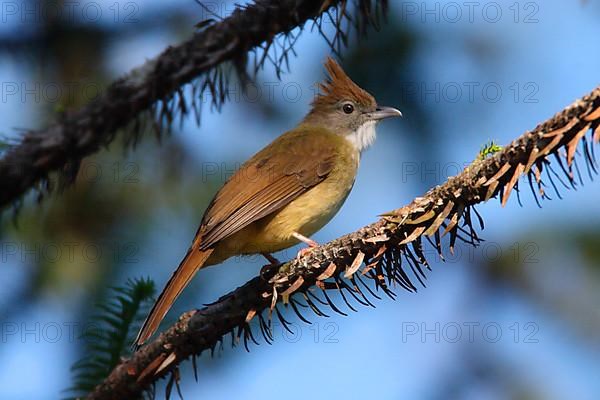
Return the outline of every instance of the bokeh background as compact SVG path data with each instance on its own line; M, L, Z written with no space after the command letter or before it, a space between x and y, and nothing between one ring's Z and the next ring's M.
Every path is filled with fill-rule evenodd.
M289 312L295 335L275 325L275 344L224 349L215 359L204 354L199 363L199 382L195 384L189 362L183 368L183 394L188 398L302 398L463 399L600 399L600 183L591 182L583 170L586 185L578 190L561 190L564 200L546 201L539 210L528 190L521 191L522 208L513 197L503 209L496 199L478 208L487 223L482 235L486 242L476 250L460 245L444 264L429 250L433 268L425 288L414 294L398 290L397 302L384 298L375 309L362 308L348 316L312 317L313 326L305 325ZM77 338L112 285L122 285L130 277L151 276L160 288L185 252L210 198L238 164L302 118L314 93L314 83L323 78L322 62L331 51L317 30L306 26L280 82L268 64L246 94L233 82L229 101L218 111L206 99L200 127L189 117L160 143L148 133L134 151L125 151L120 140L85 161L75 186L36 205L29 195L15 223L5 212L0 227L0 399L56 399L72 384L70 366L83 355L85 341ZM376 144L364 154L354 190L337 217L314 238L322 243L374 221L379 213L399 207L462 169L490 139L505 144L593 89L599 82L600 2L548 0L506 2L392 1L387 25L342 51L344 68L383 104L400 107L406 118L382 123ZM190 35L196 22L213 17L191 0L166 2L93 0L70 2L2 1L0 33L0 134L15 139L21 130L45 126L62 112L88 102L111 81ZM199 274L166 319L171 322L183 311L211 301L255 276L263 263L260 258L235 259ZM234 10L232 1L204 2L222 18ZM324 32L332 35L332 26L324 23ZM280 257L293 256L295 248Z

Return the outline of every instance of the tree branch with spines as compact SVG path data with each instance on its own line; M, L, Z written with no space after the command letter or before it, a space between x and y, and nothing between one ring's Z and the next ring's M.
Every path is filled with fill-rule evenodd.
M536 201L549 198L549 188L561 197L556 181L565 188L575 188L585 181L577 161L583 159L591 179L597 171L593 145L600 142L600 86L590 93L488 157L478 157L460 173L403 207L384 214L378 221L314 249L299 259L294 259L258 276L204 308L183 313L175 324L162 333L157 339L135 352L131 358L125 360L89 395L88 399L130 398L149 391L160 378L168 377L167 396L179 382L179 363L191 357L196 370L195 357L205 351L218 349L230 334L233 346L243 341L247 349L250 342L258 343L256 338L258 330L268 343L273 340L270 322L275 316L286 330L289 324L282 313L282 306L292 310L302 321L309 323L308 312L324 317L326 308L343 314L328 293L337 292L350 309L355 310L356 304L373 306L373 298L378 299L382 293L394 298L393 286L416 292L415 279L422 284L429 266L423 251L423 241L427 240L441 257L446 244L441 237L449 235L448 246L451 252L457 240L476 246L480 241L475 228L475 218L483 230L483 221L473 206L497 196L504 207L512 192L519 194L519 178L525 177Z
M135 144L149 116L158 135L169 130L176 117L194 113L199 124L201 102L198 97L209 92L213 103L217 108L226 101L229 76L224 70L229 64L243 82L247 80L246 65L250 54L254 52L254 73L268 61L274 64L279 75L298 36L291 31L312 20L323 34L321 26L324 16L328 16L336 30L329 43L334 51L347 42L350 26L363 33L368 25L378 25L379 18L387 11L387 0L355 0L355 13L348 6L348 0L257 0L249 6L237 6L230 16L219 21L210 23L182 44L169 47L158 56L109 85L103 94L79 110L68 113L47 128L27 132L3 154L0 160L0 210L12 205L18 208L25 193L35 187L41 195L53 188L49 177L51 173L58 172L61 186L74 181L81 160L107 146L114 140L119 130L124 130L127 142ZM183 89L190 83L192 88L191 101L184 96Z

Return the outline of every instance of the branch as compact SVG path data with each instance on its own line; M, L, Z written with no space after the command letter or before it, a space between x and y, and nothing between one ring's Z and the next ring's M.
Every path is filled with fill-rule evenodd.
M377 24L380 14L387 10L387 0L357 0L357 18L352 18L346 9L347 0L256 0L251 6L238 6L230 16L218 22L210 24L183 43L166 49L163 53L109 85L104 94L84 107L69 114L47 128L25 133L19 143L10 148L0 161L0 210L11 204L18 206L22 195L34 187L50 190L49 173L59 171L63 184L71 183L77 174L79 163L83 158L96 152L113 141L118 130L125 129L129 135L128 142L135 144L147 115L159 118L154 125L158 135L171 126L174 119L194 111L198 123L201 103L195 101L208 90L217 108L226 100L229 77L223 67L229 62L242 81L248 78L245 71L249 52L255 51L254 73L268 60L274 63L278 72L287 61L288 53L292 51L296 35L291 31L312 19L321 31L322 14L328 15L337 30L329 44L333 47L346 43L347 37L341 25L345 21L351 22L362 33L369 24ZM183 97L183 86L192 83L192 96L191 103ZM271 56L269 49L278 46L275 57ZM336 9L336 19L329 13Z
M379 291L394 297L389 285L397 285L410 291L416 291L415 278L422 284L428 265L423 252L422 239L426 238L441 256L443 235L449 235L449 248L452 252L457 239L476 246L480 240L475 230L471 210L476 214L483 230L483 221L473 206L497 196L504 206L513 190L519 195L519 177L526 175L535 200L549 198L547 190L551 185L560 198L555 179L569 189L584 183L575 157L578 144L590 177L598 171L591 142L600 142L600 86L588 95L577 101L531 131L524 134L500 151L487 158L479 157L461 173L429 191L406 206L385 214L379 221L312 250L300 259L295 259L252 280L204 308L184 313L175 324L164 332L153 342L137 351L130 359L124 360L87 399L131 398L147 390L159 379L168 375L167 396L179 381L178 365L190 356L194 362L197 354L220 347L227 334L231 334L233 346L243 339L246 349L250 341L256 342L250 321L254 319L266 341L271 343L270 319L275 314L285 329L288 324L279 309L282 303L291 308L303 322L310 323L300 310L312 311L320 316L325 314L320 308L326 307L343 314L326 293L336 290L351 309L356 310L350 299L359 304L372 306L371 298L379 298ZM549 160L552 155L565 180L553 168ZM373 290L365 281L372 281Z

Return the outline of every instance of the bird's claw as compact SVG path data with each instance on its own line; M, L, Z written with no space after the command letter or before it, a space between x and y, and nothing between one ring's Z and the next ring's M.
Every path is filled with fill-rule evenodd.
M314 247L307 247L299 250L296 256L296 259L299 259L303 257L311 251Z
M272 276L274 276L276 272L283 263L277 260L278 259L273 259L273 262L270 263L263 266L260 271L259 275L261 279L266 281L270 280Z

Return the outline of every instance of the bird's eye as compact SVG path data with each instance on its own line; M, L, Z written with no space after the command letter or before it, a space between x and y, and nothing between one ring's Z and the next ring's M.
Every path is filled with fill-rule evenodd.
M354 110L354 106L352 104L348 103L347 103L343 105L343 109L344 113L349 114L351 114Z

